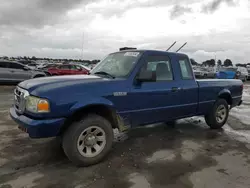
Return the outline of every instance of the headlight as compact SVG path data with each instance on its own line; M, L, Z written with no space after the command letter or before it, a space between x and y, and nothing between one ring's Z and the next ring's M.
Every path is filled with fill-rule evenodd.
M39 98L37 97L32 96L28 96L27 98L26 96L26 110L27 110L34 113L43 113L50 112L50 106L48 100Z

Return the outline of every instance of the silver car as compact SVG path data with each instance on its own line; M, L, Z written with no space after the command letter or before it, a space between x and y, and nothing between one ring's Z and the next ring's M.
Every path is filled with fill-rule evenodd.
M22 64L17 62L5 61L0 60L0 82L20 82L29 79L41 77L43 77L47 75L43 72L32 70L28 67Z

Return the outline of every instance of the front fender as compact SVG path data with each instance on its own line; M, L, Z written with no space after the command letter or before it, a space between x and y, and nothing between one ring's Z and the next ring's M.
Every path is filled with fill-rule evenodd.
M88 106L99 105L103 105L115 110L115 107L113 103L109 100L103 97L91 97L87 98L83 98L85 99L79 101L70 108L70 112L71 114L78 110Z

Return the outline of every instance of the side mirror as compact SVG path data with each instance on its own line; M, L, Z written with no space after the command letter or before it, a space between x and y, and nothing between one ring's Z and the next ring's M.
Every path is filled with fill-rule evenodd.
M157 79L153 76L153 72L151 71L141 71L137 77L136 80L139 82L155 82L156 80Z

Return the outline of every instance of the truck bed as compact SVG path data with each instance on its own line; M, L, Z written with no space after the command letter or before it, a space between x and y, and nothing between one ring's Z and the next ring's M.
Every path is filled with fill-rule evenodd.
M242 95L242 88L243 84L241 80L231 79L204 79L200 80L196 80L197 83L199 88L199 96L198 94L199 100L199 105L198 110L199 114L206 114L208 109L212 108L215 101L218 97L223 95L224 96L226 95L228 99L228 102L232 107L238 105L241 99Z

